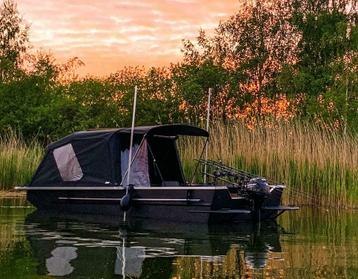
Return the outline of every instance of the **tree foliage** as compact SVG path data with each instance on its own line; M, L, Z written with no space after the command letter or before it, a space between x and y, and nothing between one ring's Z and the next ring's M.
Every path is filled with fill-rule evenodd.
M139 87L137 115L137 125L182 122L201 123L206 115L206 104L208 88L213 88L212 105L212 117L225 121L241 119L249 125L268 124L281 119L288 120L298 117L312 121L329 121L344 131L358 129L358 25L357 4L351 0L313 0L243 1L240 11L219 24L211 36L201 29L195 41L183 40L183 61L163 68L126 67L104 78L88 77L79 78L75 70L84 64L78 57L70 58L65 64L58 63L50 53L32 51L29 44L28 27L19 14L15 3L10 0L5 0L0 8L0 133L8 129L18 129L27 137L37 136L46 142L74 131L92 128L126 126L130 124L134 85Z
M10 0L5 0L0 7L0 80L5 81L12 80L19 74L20 66L23 61L24 55L28 48L28 44L29 40L28 35L29 26L24 23L17 10L16 3Z

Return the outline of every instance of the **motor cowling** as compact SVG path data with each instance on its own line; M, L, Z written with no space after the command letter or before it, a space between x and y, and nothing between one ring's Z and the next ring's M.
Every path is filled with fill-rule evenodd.
M270 193L270 188L268 182L263 178L258 177L250 179L246 187L248 191L254 192L259 194L266 195Z

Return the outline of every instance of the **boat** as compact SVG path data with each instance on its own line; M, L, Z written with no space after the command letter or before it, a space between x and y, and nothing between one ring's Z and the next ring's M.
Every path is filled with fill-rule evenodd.
M27 200L40 210L86 214L98 214L106 216L117 216L128 219L137 218L146 218L180 222L224 222L259 221L276 218L285 211L298 209L298 207L281 205L281 198L285 185L274 184L264 178L235 169L218 162L199 158L196 165L203 166L204 183L188 182L185 178L176 140L181 136L202 137L207 147L209 134L206 130L186 124L172 124L169 125L145 126L130 128L100 129L73 133L49 145L43 159L29 184L15 189L27 191Z

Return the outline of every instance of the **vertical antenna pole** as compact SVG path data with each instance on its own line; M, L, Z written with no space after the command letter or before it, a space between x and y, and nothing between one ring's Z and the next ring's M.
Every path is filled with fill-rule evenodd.
M209 88L208 96L207 111L206 128L207 131L209 131L210 114L211 96L212 92L212 88ZM204 169L204 183L205 185L207 181L206 177L208 176L206 175L207 169L207 165L205 162ZM206 141L205 152L205 161L207 161L208 155L208 141Z
M126 193L128 193L128 187L130 183L131 166L132 156L132 151L133 143L134 131L135 119L136 111L137 93L137 86L135 86L134 97L133 105L132 120L131 132L130 139L129 155L128 162L128 167L127 180L127 184Z
M130 178L131 172L132 154L133 139L134 133L135 118L136 112L137 93L137 86L135 86L134 97L133 105L132 118L132 122L130 139L129 154L128 160L127 179L126 191L126 195L128 195L129 190ZM123 218L124 223L126 220L126 211L124 211Z

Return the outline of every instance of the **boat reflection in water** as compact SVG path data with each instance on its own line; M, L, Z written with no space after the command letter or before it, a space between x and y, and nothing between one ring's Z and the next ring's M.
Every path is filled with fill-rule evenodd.
M281 228L274 223L223 225L162 223L151 220L137 220L133 223L114 222L112 217L107 220L102 216L83 216L67 215L51 219L52 216L36 212L27 217L25 227L27 236L33 253L38 262L38 273L42 275L93 278L108 278L119 277L137 278L143 276L147 278L195 278L228 277L243 278L256 270L264 270L272 254L278 255L281 250L279 238Z

